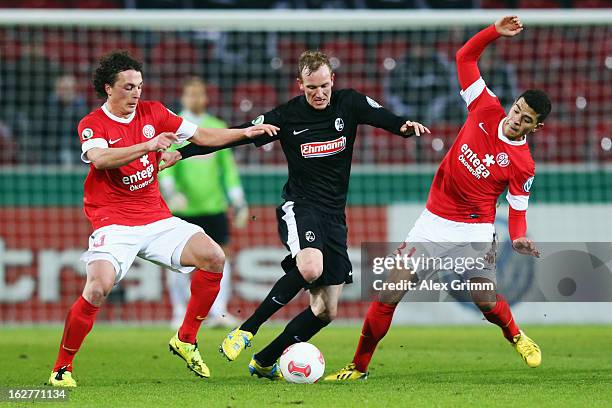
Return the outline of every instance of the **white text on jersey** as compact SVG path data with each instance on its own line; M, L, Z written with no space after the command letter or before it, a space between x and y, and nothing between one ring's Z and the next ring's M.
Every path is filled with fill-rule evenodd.
M129 185L130 191L134 191L145 187L151 183L156 179L152 177L154 172L154 166L155 165L151 164L144 169L128 176L123 176L122 181L125 185ZM146 180L142 183L138 184L133 184L142 180Z
M462 154L458 155L458 160L463 164L472 175L478 179L486 178L490 175L490 171L486 168L491 165L490 160L488 160L490 155L485 155L485 161L481 160L478 156L478 154L470 149L468 145L464 143L461 147Z
M333 155L338 153L344 150L346 146L346 137L342 136L334 140L323 142L316 142L306 143L301 145L301 153L304 158L308 158L321 157Z

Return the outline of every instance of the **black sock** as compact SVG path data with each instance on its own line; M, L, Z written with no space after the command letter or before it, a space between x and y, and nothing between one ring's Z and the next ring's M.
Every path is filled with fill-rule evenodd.
M309 340L323 328L331 322L322 320L313 314L309 305L305 310L288 323L283 332L267 346L254 356L260 365L267 367L272 365L281 355L286 348L293 344L300 342L305 342Z
M262 324L266 321L277 311L294 298L307 283L307 282L302 276L296 265L275 283L268 295L255 311L240 327L240 329L248 331L255 335Z

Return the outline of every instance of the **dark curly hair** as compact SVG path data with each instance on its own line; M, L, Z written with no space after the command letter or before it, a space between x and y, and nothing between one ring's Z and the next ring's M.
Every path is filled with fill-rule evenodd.
M120 72L130 70L135 70L142 73L142 63L131 57L127 51L113 51L100 58L98 67L95 71L93 77L93 83L96 94L102 98L107 98L107 94L105 88L106 83L113 86L117 79L117 74Z
M536 89L529 89L522 93L517 99L523 98L529 107L535 111L538 117L538 122L542 123L546 118L549 114L551 110L551 102L548 96L544 91Z

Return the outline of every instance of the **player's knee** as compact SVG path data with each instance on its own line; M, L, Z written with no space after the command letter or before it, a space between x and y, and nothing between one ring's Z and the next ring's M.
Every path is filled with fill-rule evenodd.
M83 292L83 296L88 302L97 307L101 306L112 289L112 284L105 283L100 280L95 280L88 283L85 288Z
M314 314L320 319L326 322L330 322L334 320L337 316L338 310L337 306L333 307L328 306L321 310Z
M316 281L322 274L323 270L323 266L316 262L307 262L299 266L299 270L304 279L309 283Z
M225 260L225 255L223 251L220 247L216 247L214 250L206 253L202 253L198 258L198 263L197 267L211 272L222 273L224 268Z

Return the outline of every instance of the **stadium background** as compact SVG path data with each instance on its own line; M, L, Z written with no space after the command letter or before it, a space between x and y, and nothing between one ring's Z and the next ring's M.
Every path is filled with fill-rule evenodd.
M233 124L241 123L299 93L294 79L297 55L306 48L320 48L330 55L336 71L336 88L354 87L397 112L419 119L431 128L432 136L406 140L363 126L355 150L349 201L349 242L357 283L359 274L359 244L364 241L402 240L423 206L435 168L451 144L466 115L454 69L454 52L475 32L501 15L500 11L463 11L415 10L393 11L154 11L132 10L59 11L50 10L3 10L0 14L0 323L60 322L83 286L85 270L79 260L91 229L82 212L82 185L88 167L79 161L79 146L75 129L80 117L99 105L90 84L91 71L100 55L112 49L127 49L145 62L143 99L158 99L176 110L182 80L190 75L201 75L209 84L210 112ZM499 40L485 53L480 66L486 81L507 107L524 88L543 88L553 99L553 111L542 131L529 139L538 168L529 211L529 233L537 241L611 241L612 216L612 10L526 10L519 13L528 28L517 38ZM233 232L234 294L229 311L243 317L262 299L281 272L279 262L285 254L277 235L273 208L278 204L287 169L279 146L275 143L270 149L240 148L235 150L253 219L245 230ZM123 322L166 322L171 315L161 268L139 260L99 314L98 321ZM592 313L590 304L546 304L515 307L520 322L612 322L612 313ZM403 305L397 314L398 322L464 323L481 321L481 316L456 305ZM359 283L344 291L341 318L354 321L362 319L367 305L360 301ZM303 294L274 318L285 319L304 307L308 298ZM503 234L507 210L501 202L498 219ZM22 6L48 4L55 2L22 2ZM56 84L67 97L54 94ZM520 302L520 292L511 301Z

